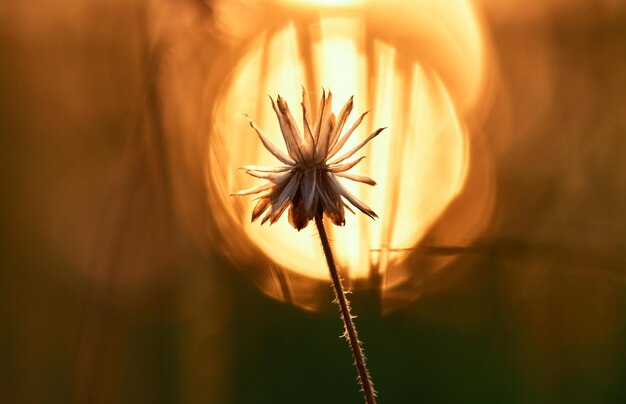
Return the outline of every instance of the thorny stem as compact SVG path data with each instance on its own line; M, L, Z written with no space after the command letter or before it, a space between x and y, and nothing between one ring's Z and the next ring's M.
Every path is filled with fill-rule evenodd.
M365 397L366 404L376 404L375 393L371 379L366 365L362 347L351 315L349 302L346 297L342 283L340 279L323 222L323 212L320 211L315 217L316 224L332 280L332 285L335 292L337 302L340 306L341 316L344 324L345 330L359 376L359 381Z

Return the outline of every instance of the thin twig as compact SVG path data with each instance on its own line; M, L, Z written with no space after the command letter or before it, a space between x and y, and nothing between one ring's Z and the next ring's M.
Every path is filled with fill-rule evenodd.
M315 218L316 224L321 241L325 257L328 265L337 302L340 307L341 315L345 329L345 334L348 340L359 376L359 382L362 388L365 398L366 404L376 404L375 393L371 379L366 365L362 347L358 338L358 334L352 319L349 302L346 297L341 280L339 276L325 228L323 222L323 212L320 211Z

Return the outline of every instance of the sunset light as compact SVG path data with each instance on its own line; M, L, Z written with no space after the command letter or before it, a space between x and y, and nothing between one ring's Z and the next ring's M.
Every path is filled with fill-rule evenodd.
M319 18L288 21L279 30L262 32L251 42L237 63L232 76L218 97L214 116L215 130L210 152L215 154L210 164L225 166L226 178L211 178L223 186L223 195L253 185L255 180L236 174L236 168L254 161L263 166L273 162L257 142L242 114L253 116L275 144L283 144L273 112L267 103L267 95L281 94L291 105L298 105L302 85L307 87L314 99L319 98L322 88L331 89L338 106L354 94L356 117L362 112L371 111L362 126L345 147L355 144L377 127L388 126L387 131L365 150L366 160L357 167L357 172L374 178L378 184L375 188L346 181L344 185L378 212L380 220L372 221L348 214L346 227L331 229L331 235L344 276L353 281L383 276L390 262L397 266L420 240L464 186L469 160L471 144L461 112L473 103L484 73L474 67L484 65L480 31L469 5L461 1L439 5L424 1L399 23L397 38L387 31L379 32L378 20L384 18L363 7L367 2L352 1L352 13L326 15L322 12ZM237 244L237 250L254 246L280 267L313 279L327 279L328 275L312 227L295 234L286 222L263 226L247 223L253 205L215 195L211 203L226 209L240 226L231 226L226 236L250 241ZM468 50L456 68L438 69L444 61L457 61L459 46ZM431 15L449 16L451 29L443 29L445 23L432 24ZM415 52L411 44L427 41L438 46ZM394 3L387 13L389 17L406 10ZM409 35L405 30L408 23L421 25L420 29ZM223 172L209 167L208 173Z

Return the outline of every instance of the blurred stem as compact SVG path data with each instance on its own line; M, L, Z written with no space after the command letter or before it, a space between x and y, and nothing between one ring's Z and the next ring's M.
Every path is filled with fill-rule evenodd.
M349 302L346 297L344 289L341 280L339 276L323 221L323 212L320 211L316 216L315 220L330 273L332 281L332 285L336 296L336 300L340 307L341 315L344 324L345 334L348 340L358 372L359 382L362 388L365 398L366 404L376 404L375 393L371 379L366 365L362 347L358 338L358 334L351 315Z

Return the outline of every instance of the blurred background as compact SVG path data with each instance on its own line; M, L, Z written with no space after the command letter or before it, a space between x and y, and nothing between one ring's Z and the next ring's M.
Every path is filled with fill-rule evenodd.
M226 84L236 80L238 67L263 32L277 32L288 24L314 24L328 12L359 16L380 40L399 49L429 49L431 31L415 26L423 41L411 42L398 15L421 15L448 38L454 57L416 51L442 79L466 135L467 179L409 249L410 255L375 282L351 282L353 306L381 403L455 402L626 403L626 149L626 3L618 0L458 1L448 8L431 1L328 1L74 0L32 3L6 0L0 4L0 242L0 403L361 403L350 356L324 279L311 280L277 264L252 245L240 227L233 239L228 226L242 225L243 209L229 208L222 191L232 185L215 154L215 141L231 135L214 132ZM471 32L478 41L469 45L459 40ZM471 31L458 28L470 21Z

